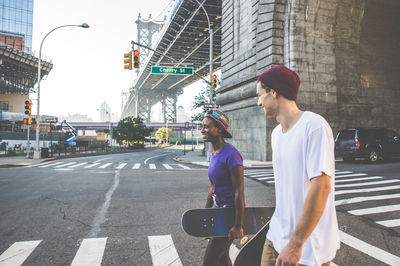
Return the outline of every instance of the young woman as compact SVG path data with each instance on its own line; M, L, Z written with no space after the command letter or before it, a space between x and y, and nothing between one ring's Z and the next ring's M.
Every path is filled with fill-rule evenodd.
M239 238L243 237L243 232L244 196L244 185L243 160L238 150L232 145L225 142L224 138L231 138L232 136L227 130L229 123L228 117L222 112L218 110L211 110L206 115L202 123L202 133L204 142L211 142L214 150L210 156L210 163L208 173L211 184L207 197L206 208L214 208L235 207L235 225L230 229L228 237L224 238L212 238L209 242L205 253L204 262L204 266L219 265L232 265L229 255L229 250L234 238Z

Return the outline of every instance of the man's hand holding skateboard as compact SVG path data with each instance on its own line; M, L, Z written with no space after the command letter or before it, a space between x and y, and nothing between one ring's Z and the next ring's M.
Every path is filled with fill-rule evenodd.
M233 226L230 230L228 234L228 238L231 240L232 239L238 238L242 238L244 236L244 232L243 227L242 225L236 226L237 225Z

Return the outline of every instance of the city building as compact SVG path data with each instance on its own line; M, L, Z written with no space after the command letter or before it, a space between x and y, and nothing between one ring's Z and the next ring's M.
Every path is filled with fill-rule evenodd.
M185 112L185 108L181 105L179 107L178 105L177 112L177 121L175 122L179 123L190 122L191 120L190 116Z
M111 117L111 109L107 102L105 100L100 106L100 108L98 109L100 112L100 122L106 122L110 121Z

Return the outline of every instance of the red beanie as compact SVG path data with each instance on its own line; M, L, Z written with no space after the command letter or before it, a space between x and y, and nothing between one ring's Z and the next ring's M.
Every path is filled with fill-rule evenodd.
M266 86L274 90L279 94L290 100L296 100L297 98L298 91L300 84L300 78L296 72L282 65L272 67L258 76L258 80L262 82Z

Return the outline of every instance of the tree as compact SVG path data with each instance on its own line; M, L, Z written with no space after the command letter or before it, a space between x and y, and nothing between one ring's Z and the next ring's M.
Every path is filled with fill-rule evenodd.
M203 87L203 88L195 98L194 102L193 103L193 110L198 109L202 110L191 117L192 121L202 121L206 112L206 110L204 107L205 104L209 104L209 88L205 87ZM215 104L216 100L216 94L214 89L213 91L213 101Z
M113 137L119 144L126 143L129 145L132 143L143 142L146 136L149 136L153 129L147 128L140 117L135 118L131 116L132 117L127 117L119 121L118 126L113 129Z
M167 142L167 129L166 127L163 127L159 128L155 134L156 138L156 139L160 140L165 143ZM171 136L172 132L172 130L171 129L168 129L168 141Z

